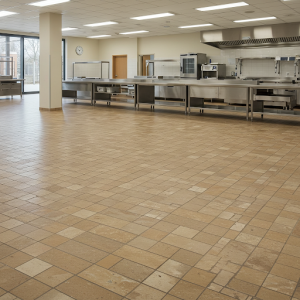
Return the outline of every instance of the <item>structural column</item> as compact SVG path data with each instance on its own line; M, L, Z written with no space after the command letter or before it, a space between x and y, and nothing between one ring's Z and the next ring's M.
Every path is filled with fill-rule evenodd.
M62 15L54 13L43 13L39 15L40 49L40 110L62 110L62 33L61 29L62 21Z

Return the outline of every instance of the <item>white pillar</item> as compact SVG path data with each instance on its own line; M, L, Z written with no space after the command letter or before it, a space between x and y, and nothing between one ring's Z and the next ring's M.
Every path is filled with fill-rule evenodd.
M61 14L51 13L43 13L39 15L40 49L40 110L62 110L62 34L61 30L62 24L62 18Z

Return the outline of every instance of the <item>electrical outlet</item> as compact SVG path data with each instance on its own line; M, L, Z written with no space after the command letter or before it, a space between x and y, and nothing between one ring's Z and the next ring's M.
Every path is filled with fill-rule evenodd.
M288 72L286 72L286 77L289 77L290 75L290 73Z

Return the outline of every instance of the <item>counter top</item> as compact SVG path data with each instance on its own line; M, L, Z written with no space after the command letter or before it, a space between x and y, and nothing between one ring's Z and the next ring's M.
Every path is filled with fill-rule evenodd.
M185 86L208 87L224 87L243 88L266 89L281 89L296 90L300 89L300 85L296 84L270 84L261 86L256 84L242 83L238 83L233 79L226 82L220 80L205 82L205 80L170 80L148 79L85 79L81 80L66 80L62 83L87 83L110 84L118 84L123 85L137 84L150 86L154 85L159 86ZM237 81L241 82L240 80Z
M25 79L1 79L0 77L0 82L14 82L21 81L25 81Z

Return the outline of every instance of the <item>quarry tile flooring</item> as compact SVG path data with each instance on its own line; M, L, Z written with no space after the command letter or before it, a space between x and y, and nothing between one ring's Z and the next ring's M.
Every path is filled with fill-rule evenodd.
M238 113L229 114L206 112L201 116L196 110L189 116L185 116L182 108L157 107L153 113L147 105L137 111L130 105L120 104L90 106L88 102L74 103L70 100L64 100L63 111L51 112L39 112L38 95L26 95L23 100L1 98L0 106L0 300L53 300L122 300L197 300L300 300L300 118L274 117L267 116L262 120L256 117L254 123L246 122L244 114Z

